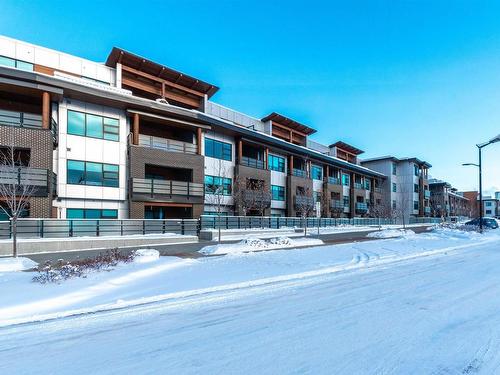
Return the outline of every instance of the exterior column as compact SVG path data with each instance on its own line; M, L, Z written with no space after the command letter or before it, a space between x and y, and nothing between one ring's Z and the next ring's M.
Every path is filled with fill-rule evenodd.
M356 202L355 198L354 189L355 173L351 173L350 176L350 195L350 217L353 218L354 218L356 214L355 211L355 202Z
M138 145L139 143L139 114L135 113L134 112L133 119L133 143L134 145Z
M50 129L50 94L47 92L43 92L42 97L42 129Z
M201 128L197 128L197 154L200 155L202 154L202 130Z
M291 175L293 175L294 162L294 158L293 155L290 155L289 160L289 165L288 167L290 176Z
M116 66L116 87L121 89L122 87L122 65L121 63L117 63Z
M267 148L265 148L264 155L264 160L265 166L264 164L264 169L268 169L268 163L269 153L269 149Z
M240 139L239 138L237 146L238 150L238 158L237 163L240 164L242 159L242 140Z

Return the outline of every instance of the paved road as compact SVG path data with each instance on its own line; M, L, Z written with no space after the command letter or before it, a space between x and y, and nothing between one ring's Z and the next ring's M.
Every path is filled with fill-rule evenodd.
M200 241L196 243L180 244L170 244L161 246L157 245L151 246L144 246L132 247L122 250L123 253L128 253L139 248L154 248L160 251L162 255L171 255L183 257L197 257L204 256L197 252L205 246L213 244L215 242L207 241ZM319 238L324 241L327 245L374 240L366 236L368 233L377 231L377 229L359 232L340 232L328 234L314 235L315 229L312 228L308 230L312 238ZM39 263L50 261L54 262L60 259L68 261L98 256L103 250L86 250L84 251L76 251L38 254L31 255L28 257ZM410 227L416 233L421 233L426 231L430 227L427 225L416 227ZM234 240L232 241L224 241L224 243L236 243L240 240Z
M37 324L0 329L0 374L61 374L74 373L109 374L121 373L140 374L326 374L500 374L500 254L497 242L486 245L471 244L468 248L438 256L424 257L341 273L310 277L267 285L214 293L129 309Z

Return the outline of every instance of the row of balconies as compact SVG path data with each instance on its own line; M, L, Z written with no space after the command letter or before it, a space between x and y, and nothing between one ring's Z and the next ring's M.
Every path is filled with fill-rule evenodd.
M47 196L51 185L55 188L56 184L56 175L51 171L47 169L26 167L21 166L17 167L4 165L0 167L0 185L13 186L12 190L17 189L19 194L28 194L32 196Z

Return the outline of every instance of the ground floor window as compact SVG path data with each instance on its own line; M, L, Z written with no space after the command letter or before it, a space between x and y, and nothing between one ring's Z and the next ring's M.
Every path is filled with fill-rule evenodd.
M192 207L167 206L162 206L146 205L144 209L144 219L171 219L192 218Z
M219 212L221 213L213 212L206 211L202 213L204 214L202 215L207 216L228 216L228 212Z
M0 202L0 207L1 205L0 212L0 221L9 221L11 216L11 211L8 207L8 205L4 202ZM30 216L30 210L29 203L24 210L20 212L19 218L26 218Z
M66 218L69 219L118 219L118 210L114 209L89 209L71 208L66 209Z

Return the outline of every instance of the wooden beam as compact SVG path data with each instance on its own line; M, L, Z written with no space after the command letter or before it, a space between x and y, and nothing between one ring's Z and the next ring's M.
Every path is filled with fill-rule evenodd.
M291 175L293 174L294 162L294 157L295 156L291 155L289 157L289 174Z
M43 92L42 97L42 128L45 129L49 129L50 127L50 94L47 92Z
M200 155L202 154L202 130L201 128L197 128L197 154Z
M123 64L122 69L123 70L141 77L149 79L153 81L165 84L167 86L195 95L195 96L204 97L204 93L169 81L158 77L124 65ZM199 82L196 80L195 84Z
M134 145L138 145L139 143L139 121L139 114L135 113L133 115L133 143Z
M268 164L269 150L270 149L266 148L265 147L264 156L265 169L268 169Z
M239 165L241 163L242 155L242 149L243 143L241 139L239 139L238 142L237 147L238 145L238 161L237 161Z

